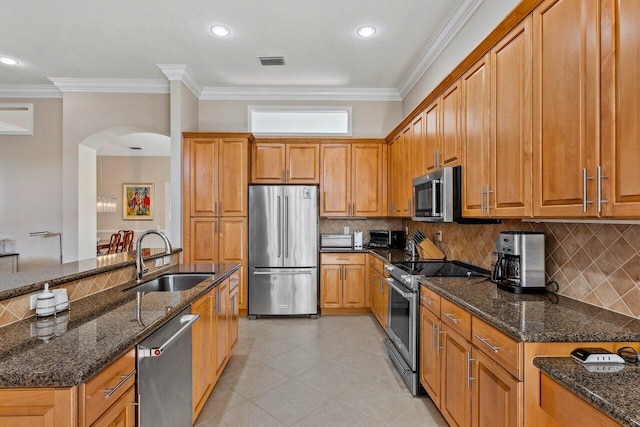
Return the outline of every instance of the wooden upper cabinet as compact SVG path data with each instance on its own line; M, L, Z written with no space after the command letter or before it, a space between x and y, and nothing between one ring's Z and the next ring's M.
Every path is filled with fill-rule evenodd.
M489 57L487 54L461 77L463 113L463 215L473 217L481 216L485 214L486 199L485 194L486 188L489 184L489 124L490 104Z
M598 122L599 118L599 35L598 10L600 2L548 0L540 4L533 12L533 109L534 215L541 217L578 217L595 215L595 195L596 183L593 179L598 162L599 144Z
M461 117L462 109L460 81L457 81L447 88L440 98L441 110L441 145L439 149L439 165L446 167L460 165L462 156L462 142Z
M252 182L265 184L274 183L283 183L284 179L286 156L286 144L282 143L258 143L253 143L252 174Z
M189 165L190 171L189 184L190 182L190 210L191 216L214 216L217 209L218 191L218 148L217 139L195 138L189 140L185 140L185 150L191 160Z
M398 190L398 166L399 168L398 152L399 140L402 136L398 136L389 143L388 152L388 170L387 179L388 197L387 195L388 203L388 212L389 216L397 216L397 207L396 209Z
M351 199L351 144L322 144L320 150L320 155L322 171L320 184L321 202L320 216L349 216Z
M427 148L426 143L425 120L425 115L422 111L412 122L412 149L413 157L409 164L412 168L412 179L425 174L426 172L426 156Z
M320 182L321 202L320 215L324 217L351 217L386 216L386 176L387 148L385 144L376 142L368 143L340 144L332 143L320 144L320 154L321 176Z
M292 184L319 184L319 144L287 144L286 149L286 182Z
M253 144L252 175L252 182L262 184L319 184L319 143L298 143L258 142Z
M640 125L638 121L640 114L640 82L638 76L638 66L640 59L640 2L633 0L609 0L601 3L603 7L601 12L602 26L602 44L601 48L602 62L602 113L601 144L602 170L601 174L608 177L602 179L602 198L607 202L602 204L602 215L609 217L640 217L640 139Z
M510 217L526 217L532 215L532 135L531 72L532 56L531 16L524 20L496 45L490 52L491 76L491 137L490 156L491 170L490 189L494 192L489 194L490 215L503 218Z
M247 216L247 194L249 175L249 147L247 138L232 138L185 137L183 150L184 190L183 198L186 204L190 207L188 216Z
M246 216L248 212L248 196L247 196L249 177L249 148L248 141L243 138L220 138L218 144L218 176L219 180L218 195L219 204L217 212L218 216Z
M403 136L401 140L401 154L399 168L401 178L399 191L401 196L398 201L401 212L401 216L406 217L411 217L412 191L412 170L410 166L413 158L413 143L412 126L410 125L403 130Z
M369 144L365 143L357 143L352 145L351 191L352 209L352 216L386 216L386 153L387 147L385 144L373 143Z
M441 128L441 107L440 100L438 99L428 106L424 111L425 121L425 148L424 152L425 154L424 161L426 166L422 174L425 174L438 168L441 151L441 140L440 136Z

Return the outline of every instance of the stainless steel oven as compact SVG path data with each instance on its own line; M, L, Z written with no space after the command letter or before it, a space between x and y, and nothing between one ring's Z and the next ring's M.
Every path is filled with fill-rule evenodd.
M419 306L419 293L406 287L391 277L386 279L389 286L389 301L386 332L389 339L385 341L390 359L403 378L413 395L417 395L419 388L418 363L418 342L419 324L418 320Z

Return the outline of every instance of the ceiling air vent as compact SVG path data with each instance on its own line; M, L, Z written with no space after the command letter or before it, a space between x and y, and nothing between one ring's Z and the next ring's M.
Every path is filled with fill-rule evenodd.
M284 57L280 56L266 56L262 57L259 57L260 64L263 66L284 66L285 64Z

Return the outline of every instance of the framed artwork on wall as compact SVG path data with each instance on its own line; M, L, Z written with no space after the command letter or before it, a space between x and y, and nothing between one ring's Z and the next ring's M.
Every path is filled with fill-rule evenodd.
M154 184L140 184L136 183L130 184L125 183L123 186L123 220L153 220L154 202Z

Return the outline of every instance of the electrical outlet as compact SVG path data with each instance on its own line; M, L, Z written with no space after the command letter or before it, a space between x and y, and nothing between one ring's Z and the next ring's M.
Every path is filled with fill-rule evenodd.
M30 310L34 310L36 307L37 302L37 298L38 294L35 294L30 296Z
M437 238L437 241L442 242L443 238L443 234L442 230L438 230L436 234Z
M405 229L405 236L408 236L409 232L408 226L406 226Z
M350 234L350 228L348 227L344 227L343 232L345 234Z
M163 261L164 265L168 265L170 262L170 256L166 255L168 256L164 256Z
M155 260L155 267L160 267L163 265L163 261L162 258L158 258L156 259Z

